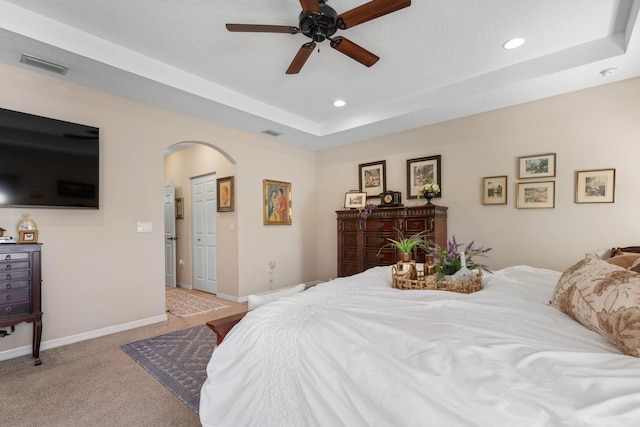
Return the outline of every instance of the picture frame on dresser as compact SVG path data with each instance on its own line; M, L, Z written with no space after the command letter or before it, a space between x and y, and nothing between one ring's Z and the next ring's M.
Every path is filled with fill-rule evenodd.
M359 164L359 192L367 192L367 198L376 198L381 193L386 192L386 160Z
M292 221L292 198L291 183L264 179L263 182L263 225L291 225Z
M347 192L345 194L344 209L362 209L366 205L367 193L365 192Z
M407 187L407 199L417 199L420 192L424 186L430 182L436 183L440 188L440 192L433 197L438 198L442 196L441 161L441 155L432 156L410 159L406 161Z
M537 178L556 177L556 153L546 153L537 155L525 156L519 157L519 179Z
M483 205L507 205L507 199L508 188L507 184L508 180L506 175L502 176L483 177L483 192L482 201Z
M615 169L599 169L597 170L584 170L576 172L576 187L575 202L579 204L586 203L615 203Z
M538 181L534 182L530 182L518 183L516 207L519 209L554 208L555 206L555 181Z

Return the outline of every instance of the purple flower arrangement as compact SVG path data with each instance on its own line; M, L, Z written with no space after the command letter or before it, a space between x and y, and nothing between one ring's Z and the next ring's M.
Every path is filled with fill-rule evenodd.
M433 264L438 275L438 277L442 277L446 275L453 275L462 268L460 253L464 252L466 260L466 265L469 270L473 270L479 268L488 272L492 272L486 264L480 264L473 260L474 257L487 257L487 253L493 248L474 247L475 240L468 244L458 243L453 235L452 239L448 240L446 249L430 241L428 248L427 256L433 260Z

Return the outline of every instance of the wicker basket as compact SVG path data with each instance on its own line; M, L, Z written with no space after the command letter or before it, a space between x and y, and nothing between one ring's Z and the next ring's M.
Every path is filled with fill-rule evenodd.
M424 270L417 270L417 277L415 280L406 278L406 275L398 274L398 266L392 265L392 287L405 290L441 290L469 294L483 289L481 270L478 270L478 275L474 278L458 280L438 280L436 276L424 276Z

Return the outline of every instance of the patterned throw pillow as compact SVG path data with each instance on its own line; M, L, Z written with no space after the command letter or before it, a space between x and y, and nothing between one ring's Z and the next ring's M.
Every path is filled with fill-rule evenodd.
M561 311L570 316L585 326L599 333L616 344L623 353L631 356L640 357L640 274L624 269L601 260L587 257L565 271L560 278L553 295L551 303Z

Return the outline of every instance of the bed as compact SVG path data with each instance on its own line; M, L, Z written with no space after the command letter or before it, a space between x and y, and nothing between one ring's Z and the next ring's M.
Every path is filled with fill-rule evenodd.
M325 427L352 426L640 426L640 358L624 355L610 339L575 320L550 303L562 273L528 266L514 266L484 276L484 289L468 295L442 291L392 289L390 267L376 267L354 276L337 279L257 308L236 325L212 354L201 395L200 416L203 426L320 426Z

